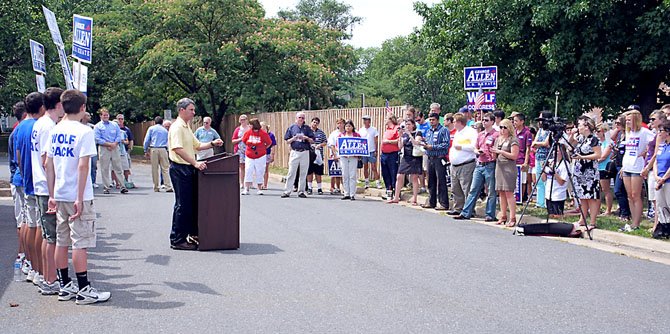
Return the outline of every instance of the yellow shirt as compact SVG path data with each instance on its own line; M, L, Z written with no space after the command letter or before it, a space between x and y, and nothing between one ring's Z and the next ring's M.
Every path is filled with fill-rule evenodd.
M176 163L190 165L190 163L181 158L174 150L176 148L182 148L189 155L195 159L197 150L200 145L200 143L185 121L178 116L174 123L170 126L168 138L169 157L171 161Z

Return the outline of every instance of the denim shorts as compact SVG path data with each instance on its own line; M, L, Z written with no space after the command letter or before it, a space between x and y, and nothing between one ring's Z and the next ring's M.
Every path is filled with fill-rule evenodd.
M369 156L365 156L361 157L363 164L370 163L377 163L376 152L371 152Z
M623 174L623 177L640 177L641 174L639 173L625 172L625 171L621 174Z

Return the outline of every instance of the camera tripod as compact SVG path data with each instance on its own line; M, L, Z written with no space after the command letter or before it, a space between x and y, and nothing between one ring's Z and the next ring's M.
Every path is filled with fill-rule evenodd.
M547 160L545 160L541 169L541 173L536 176L539 178L544 171L552 157L554 162L550 167L552 175L552 181L555 177L558 165L563 164L567 170L568 178L567 182L572 186L572 198L576 199L575 188L573 180L573 173L570 168L568 162L569 155L567 154L565 145L560 144L561 139L574 150L574 148L567 140L564 136L564 132L560 132L556 133L551 133L550 136L551 145L547 156ZM519 220L519 224L520 226L527 208L531 201L533 193L537 190L537 186L541 179L537 179L533 186L532 190L525 202ZM585 225L587 225L587 222L585 213L581 209L581 204L578 198L576 206ZM550 182L549 198L546 199L551 201L551 195L553 191L554 182ZM562 156L560 163L556 163L557 154L559 150ZM590 240L593 240L590 229L587 226L586 231ZM547 211L545 223L549 223L549 215ZM515 227L513 235L516 235L517 231Z

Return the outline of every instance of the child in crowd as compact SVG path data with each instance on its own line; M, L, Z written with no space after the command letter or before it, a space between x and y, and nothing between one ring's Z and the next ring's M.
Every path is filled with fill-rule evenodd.
M556 159L550 160L542 172L542 180L546 183L545 188L546 204L549 217L559 219L563 217L564 211L564 204L567 197L568 181L568 172L560 150L556 150Z

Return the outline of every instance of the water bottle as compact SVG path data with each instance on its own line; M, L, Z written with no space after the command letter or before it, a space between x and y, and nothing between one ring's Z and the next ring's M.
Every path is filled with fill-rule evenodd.
M14 263L14 281L22 281L24 280L21 269L22 263L21 259L18 256Z

